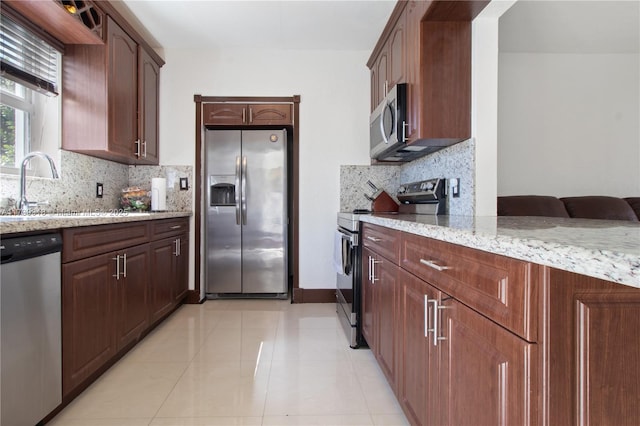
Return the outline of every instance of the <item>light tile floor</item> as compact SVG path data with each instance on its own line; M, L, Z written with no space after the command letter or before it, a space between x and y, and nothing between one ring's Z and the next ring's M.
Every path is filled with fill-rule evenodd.
M369 349L350 350L333 304L292 304L288 301L270 300L217 300L198 305L184 305L167 319L48 424L56 426L140 426L279 425L407 425L407 420Z

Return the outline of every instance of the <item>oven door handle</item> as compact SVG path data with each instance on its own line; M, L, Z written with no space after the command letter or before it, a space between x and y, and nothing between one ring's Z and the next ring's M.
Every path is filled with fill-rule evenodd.
M341 265L344 275L350 275L352 271L353 267L352 255L353 247L353 240L352 236L342 233L342 265Z

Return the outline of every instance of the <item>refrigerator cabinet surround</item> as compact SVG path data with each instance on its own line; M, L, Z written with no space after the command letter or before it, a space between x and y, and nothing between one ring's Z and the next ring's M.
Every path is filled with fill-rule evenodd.
M284 298L288 297L287 234L288 229L287 206L287 130L205 130L205 180L208 185L205 196L206 220L205 224L206 260L206 292L208 298L231 297L269 297Z

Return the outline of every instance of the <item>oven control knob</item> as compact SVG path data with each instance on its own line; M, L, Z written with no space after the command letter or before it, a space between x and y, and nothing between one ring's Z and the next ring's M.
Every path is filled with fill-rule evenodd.
M407 190L408 189L404 186L400 186L398 190L398 193L401 194L405 193Z

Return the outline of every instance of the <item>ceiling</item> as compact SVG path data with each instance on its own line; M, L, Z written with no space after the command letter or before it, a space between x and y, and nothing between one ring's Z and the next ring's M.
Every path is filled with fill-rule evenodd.
M615 1L609 0L593 1L536 1L518 0L500 19L499 34L500 52L557 53L640 53L640 1L634 0Z
M154 40L149 40L153 48L236 48L330 50L372 50L380 35L395 5L395 0L298 0L294 1L270 0L255 1L241 0L123 0L116 8L128 18L137 20Z

